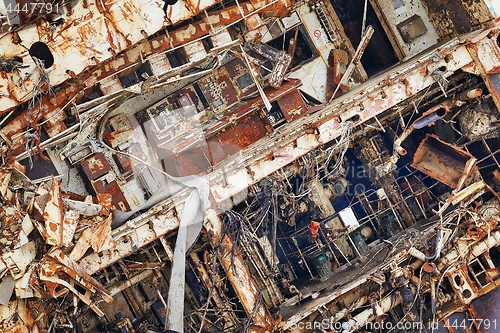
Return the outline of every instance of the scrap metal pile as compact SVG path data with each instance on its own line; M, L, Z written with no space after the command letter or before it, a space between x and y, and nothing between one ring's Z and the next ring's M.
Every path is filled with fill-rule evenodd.
M11 159L4 160L2 167L2 242L0 272L2 279L1 287L2 321L2 329L15 330L21 326L30 331L34 330L37 322L43 323L49 321L48 312L44 310L37 316L28 310L44 309L52 303L43 301L67 296L75 298L75 302L82 301L99 314L103 314L93 304L91 297L94 293L109 303L113 300L110 294L101 284L89 275L85 268L80 266L78 262L90 247L96 253L112 248L116 245L111 234L111 223L110 204L106 207L100 204L94 204L91 197L76 199L62 193L58 182L54 178L50 187L45 183L36 186L19 170L17 162Z

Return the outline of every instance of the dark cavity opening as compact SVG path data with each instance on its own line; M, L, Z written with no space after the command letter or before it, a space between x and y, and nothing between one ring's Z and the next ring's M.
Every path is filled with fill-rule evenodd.
M54 63L54 58L50 50L46 44L42 42L35 42L30 48L29 53L31 56L43 61L45 69L46 68L50 68Z

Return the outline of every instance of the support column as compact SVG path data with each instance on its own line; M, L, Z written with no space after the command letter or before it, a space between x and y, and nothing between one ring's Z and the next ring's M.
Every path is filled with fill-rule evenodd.
M247 266L238 247L235 248L234 255L230 254L234 244L233 239L227 234L221 241L222 233L222 221L214 210L210 209L206 214L205 227L211 235L212 246L219 246L219 259L226 272L228 278L252 324L248 332L251 333L268 333L272 332L274 325L274 321L265 303L260 295L260 291Z

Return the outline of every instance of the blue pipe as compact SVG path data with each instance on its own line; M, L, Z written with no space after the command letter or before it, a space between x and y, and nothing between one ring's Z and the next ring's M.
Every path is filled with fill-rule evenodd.
M416 120L412 127L415 129L421 129L431 124L445 116L447 112L445 108L439 108L439 109L432 113L428 115L422 117Z

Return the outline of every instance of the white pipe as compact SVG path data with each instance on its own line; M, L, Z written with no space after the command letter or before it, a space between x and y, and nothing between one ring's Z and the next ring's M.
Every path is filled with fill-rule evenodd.
M372 307L351 318L346 324L342 324L345 329L341 332L346 333L350 333L358 330L369 322L375 319ZM383 313L386 313L401 303L402 299L399 291L397 291L393 294L388 296L383 299L378 303Z
M332 323L338 321L346 316L351 312L356 310L363 305L368 301L368 296L362 296L347 307L335 313L330 319Z
M460 257L464 255L468 254L473 257L476 257L484 253L488 250L494 247L500 246L500 230L495 230L488 236L474 245L470 247L469 251L467 251L467 248L470 243L464 244L459 242L458 248L450 251L441 259L440 264L446 267L452 264Z
M500 231L496 231L492 232L489 237L480 242L471 247L471 254L476 257L484 253L491 248L500 246Z

